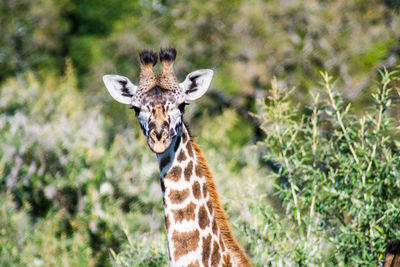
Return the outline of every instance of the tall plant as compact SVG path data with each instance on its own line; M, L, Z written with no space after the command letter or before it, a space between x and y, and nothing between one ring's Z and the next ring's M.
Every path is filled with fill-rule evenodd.
M327 73L323 73L322 89L313 95L314 103L305 113L301 113L291 99L290 92L280 89L274 79L270 96L261 105L260 117L263 121L262 128L267 136L262 146L266 148L265 159L273 166L271 174L275 182L275 190L281 212L273 209L262 200L253 200L252 211L258 215L258 226L243 225L249 237L258 237L258 243L253 243L253 251L266 262L294 263L310 265L328 264L374 266L382 262L388 241L400 239L400 144L396 140L400 135L400 128L388 111L393 105L392 99L395 94L391 86L395 72L384 71L380 72L382 82L373 95L375 105L365 108L365 114L359 117L352 113L350 104L345 104L340 95L335 91L332 79Z

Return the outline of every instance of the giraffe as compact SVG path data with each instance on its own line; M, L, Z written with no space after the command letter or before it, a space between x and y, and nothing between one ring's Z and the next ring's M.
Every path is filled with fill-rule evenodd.
M385 256L384 263L383 267L399 267L400 265L400 240L396 240L398 241L393 241L387 244L387 246Z
M173 66L177 53L174 48L160 49L159 57L163 68L161 74L157 75L152 71L157 62L157 54L146 49L139 53L141 71L138 86L134 85L128 78L118 75L104 75L103 80L107 89L113 98L121 103L129 105L134 109L142 131L146 137L149 148L156 154L159 164L161 188L163 195L163 201L169 256L170 266L210 267L219 266L251 266L245 253L233 236L225 213L219 199L212 176L204 157L194 139L183 122L183 113L188 102L200 98L207 90L211 82L213 71L208 69L197 70L189 73L184 81L179 83L174 73Z

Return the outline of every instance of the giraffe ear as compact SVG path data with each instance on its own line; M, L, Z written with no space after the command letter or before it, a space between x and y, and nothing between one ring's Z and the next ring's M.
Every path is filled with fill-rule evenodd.
M103 81L107 89L113 98L117 101L124 104L131 104L132 100L132 98L137 90L137 86L136 86L126 77L118 75L104 75L103 77Z
M181 83L180 84L181 89L183 90L186 95L186 100L194 100L200 98L208 89L210 85L213 75L213 71L209 69L200 69L202 70L197 70L188 74L185 80Z

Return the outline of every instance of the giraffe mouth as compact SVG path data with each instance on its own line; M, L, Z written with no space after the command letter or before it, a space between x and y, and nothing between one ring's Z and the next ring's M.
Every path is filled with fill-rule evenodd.
M171 136L167 136L159 139L154 137L150 135L147 140L148 145L152 152L156 153L157 154L161 154L165 152L169 147L171 144L172 140L173 139L169 137Z

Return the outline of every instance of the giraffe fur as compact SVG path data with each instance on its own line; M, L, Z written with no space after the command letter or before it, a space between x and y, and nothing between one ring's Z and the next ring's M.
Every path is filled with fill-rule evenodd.
M165 222L168 244L170 266L214 267L225 266L252 266L245 253L233 236L229 225L228 218L222 207L211 172L199 147L183 122L183 114L188 101L196 100L206 92L211 82L213 70L198 70L188 74L184 82L178 83L173 70L173 65L176 55L176 49L160 49L160 57L163 72L159 75L154 75L153 68L157 61L156 53L148 50L140 52L141 72L138 86L134 85L128 78L118 75L104 75L103 80L108 90L115 100L121 103L131 105L135 112L150 149L156 154L159 164L161 189L163 193L163 201Z

